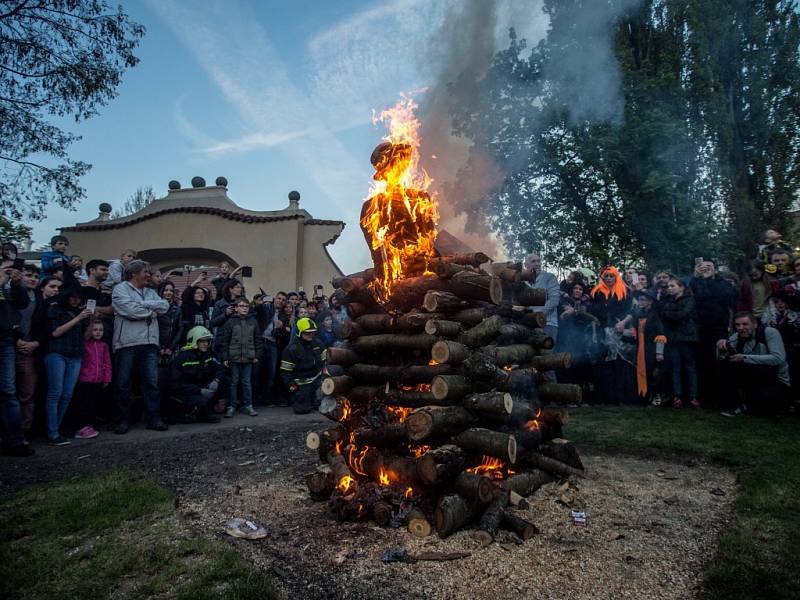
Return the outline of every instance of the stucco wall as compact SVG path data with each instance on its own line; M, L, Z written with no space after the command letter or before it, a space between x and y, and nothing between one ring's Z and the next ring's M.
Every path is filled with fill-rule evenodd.
M340 225L303 225L304 221L299 219L261 223L247 223L206 214L186 213L174 213L163 215L124 227L94 231L65 231L70 241L70 252L81 255L87 261L93 258L115 259L124 248L147 249L175 248L175 257L189 263L196 262L180 248L206 248L226 254L237 264L251 266L253 270L253 277L245 282L248 289L256 291L259 286L272 293L280 289L291 290L302 284L309 292L315 283L323 283L327 292L331 291L330 280L341 273L323 248L323 244L333 238L340 230Z

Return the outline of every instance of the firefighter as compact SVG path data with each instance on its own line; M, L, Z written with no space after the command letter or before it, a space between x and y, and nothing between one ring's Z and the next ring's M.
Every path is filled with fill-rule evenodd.
M317 329L315 322L309 318L305 317L297 321L296 326L298 335L283 352L280 369L283 382L291 394L291 404L296 414L306 414L318 406L317 392L321 384L321 376L325 367L326 348L315 336Z
M188 332L186 344L172 362L169 389L172 405L173 418L179 422L194 422L199 421L213 423L219 422L219 418L213 415L211 408L220 391L220 384L224 377L224 369L215 352L209 348L214 335L203 326L195 326Z

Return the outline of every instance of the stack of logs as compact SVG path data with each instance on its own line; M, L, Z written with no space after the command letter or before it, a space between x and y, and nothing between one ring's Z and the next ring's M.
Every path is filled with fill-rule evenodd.
M306 479L313 498L329 500L330 512L338 519L372 518L380 525L405 526L415 535L426 536L434 529L444 538L470 523L477 522L476 535L490 541L502 527L527 540L537 529L511 510L542 485L555 479L584 473L576 448L561 438L566 413L547 408L548 403L580 401L580 387L549 382L544 371L570 367L569 353L549 353L554 341L543 332L544 316L527 308L545 305L545 291L528 286L519 264L490 264L483 253L439 257L420 268L427 272L396 282L389 305L378 306L370 292L373 269L332 281L351 318L337 331L346 344L328 350L328 375L322 382L321 413L333 421L329 427L307 434L306 447L317 451L323 464Z

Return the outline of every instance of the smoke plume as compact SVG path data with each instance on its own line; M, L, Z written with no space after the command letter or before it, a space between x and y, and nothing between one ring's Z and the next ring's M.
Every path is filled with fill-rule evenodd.
M613 52L611 35L614 19L641 0L569 0L560 5L558 22L552 23L544 9L543 0L492 1L454 2L450 6L438 31L430 38L427 69L433 82L419 101L421 107L423 164L434 180L433 188L439 195L441 217L439 226L476 249L486 249L498 260L504 257L502 245L488 223L484 209L487 198L503 184L506 174L524 165L530 156L512 156L498 160L489 149L475 145L469 139L452 135L452 115L456 112L478 112L483 100L481 83L498 51L508 47L511 27L533 47L546 35L556 43L551 47L548 60L542 67L542 73L553 84L568 90L569 106L565 107L573 121L613 121L621 115L620 72ZM529 130L535 125L538 110L532 106L529 119L517 126Z

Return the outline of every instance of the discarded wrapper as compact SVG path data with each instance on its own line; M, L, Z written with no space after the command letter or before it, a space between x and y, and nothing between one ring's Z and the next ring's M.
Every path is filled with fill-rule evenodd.
M225 525L225 533L233 537L253 540L267 537L267 531L263 526L252 521L240 518L234 518Z
M572 510L571 515L572 519L575 526L583 527L587 527L587 520L586 513L582 511L578 511Z

